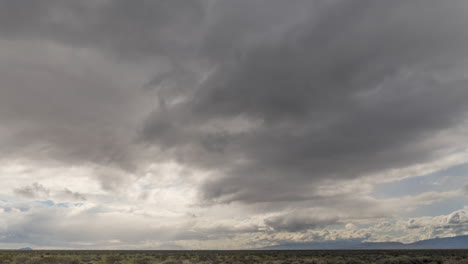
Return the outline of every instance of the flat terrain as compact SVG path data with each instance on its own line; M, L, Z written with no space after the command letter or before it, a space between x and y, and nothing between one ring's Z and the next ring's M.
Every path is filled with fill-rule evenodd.
M15 250L1 250L0 255L0 264L73 264L149 264L164 263L168 264L211 263L275 263L304 264L310 263L321 264L353 264L368 263L391 264L417 264L421 263L428 264L468 264L468 250L335 250L331 251L315 250L291 251L258 250L252 251L126 251L122 250L108 251L99 251L79 250L75 251L63 250L33 250L29 251Z

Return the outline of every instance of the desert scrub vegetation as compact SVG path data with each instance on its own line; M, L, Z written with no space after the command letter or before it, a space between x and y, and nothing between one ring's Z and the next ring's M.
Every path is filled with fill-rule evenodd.
M270 251L266 250L238 251L134 251L118 250L108 251L78 250L35 250L31 251L9 250L2 250L0 254L0 264L213 264L315 264L442 264L468 264L468 250L362 250L342 251L338 250L332 251L308 250L300 251Z

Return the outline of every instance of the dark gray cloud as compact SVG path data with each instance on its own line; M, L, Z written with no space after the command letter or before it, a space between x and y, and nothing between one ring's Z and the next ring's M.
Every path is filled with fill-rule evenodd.
M64 194L70 198L72 198L74 200L84 201L87 200L85 196L82 194L78 192L74 192L67 188L64 189Z
M78 192L75 192L65 187L62 191L54 191L50 189L39 183L35 182L33 184L17 188L13 190L16 195L27 198L38 199L50 199L51 196L58 195L58 197L63 198L66 200L70 199L74 201L85 201L86 197L82 194Z
M74 46L84 46L97 47L116 56L123 58L144 58L148 56L173 56L191 46L194 42L186 42L185 38L196 33L193 29L201 23L204 13L204 8L200 1L150 1L142 0L137 3L131 3L127 1L86 0L77 2L71 1L59 1L53 0L44 2L30 1L19 2L10 0L1 2L1 10L0 30L2 35L8 38L23 39L48 39Z
M0 2L0 51L2 58L1 72L2 86L0 90L0 119L3 125L1 133L2 158L55 160L66 163L116 167L130 172L138 169L140 151L133 140L143 115L150 109L153 99L146 99L141 87L147 80L133 75L144 67L134 66L142 61L149 61L158 58L158 64L162 65L176 57L188 56L184 50L194 53L193 49L188 49L195 41L186 42L184 38L196 33L192 30L199 22L204 10L198 1L141 1L137 5L124 1L48 1L44 2L30 1L18 2L9 0ZM109 186L113 188L114 184L104 182L102 186ZM141 78L137 81L128 81L128 79ZM159 68L152 70L147 71L158 72ZM106 177L98 177L105 182ZM123 61L131 64L118 64Z
M208 201L229 202L233 201L256 202L313 199L315 187L325 180L354 178L388 169L399 168L440 158L443 151L455 146L455 142L448 144L428 139L463 124L466 119L468 90L465 76L455 74L466 66L464 52L468 34L463 25L467 22L463 2L455 1L449 6L433 1L344 1L326 5L301 5L310 11L310 17L291 18L286 28L271 29L278 21L260 14L261 19L248 12L217 22L217 29L223 28L249 39L248 44L229 41L229 50L235 53L224 52L224 59L219 61L216 69L204 83L178 103L162 105L163 111L155 112L144 130L146 140L159 145L183 163L219 170L221 176L205 182L201 195ZM226 38L223 31L216 29L209 33L222 39ZM235 124L235 118L246 120L245 130ZM255 26L243 27L239 21L249 21ZM224 43L220 41L211 44L222 50ZM258 27L269 33L256 35ZM254 7L256 4L236 3L241 6Z
M42 185L38 183L34 183L29 186L26 186L14 189L14 191L17 195L22 196L28 198L34 198L38 199L43 198L48 198L49 194L50 194L50 190L46 188Z
M246 1L9 1L0 2L0 50L13 51L13 55L2 55L11 62L2 66L0 97L0 118L5 125L5 156L53 159L65 162L115 167L134 173L142 163L163 160L174 160L188 167L211 171L213 177L203 183L199 194L204 203L241 201L247 203L312 200L320 198L318 191L321 183L328 180L353 179L381 171L436 160L460 143L449 141L452 131L464 124L468 110L468 83L463 73L467 66L466 46L468 41L466 2L453 0L450 5L433 0L399 1L270 1L262 0ZM115 190L126 182L125 177L111 169L97 172L103 190ZM64 53L72 53L65 64L59 62ZM15 45L26 40L30 46ZM147 71L147 79L138 79ZM36 52L23 53L37 47Z
M5 150L2 157L28 158L44 160L51 159L74 164L92 164L115 167L129 171L137 170L141 151L134 141L143 116L156 100L148 97L141 87L148 80L139 75L139 71L157 72L171 67L174 60L182 61L196 53L195 45L200 35L197 31L204 15L204 7L200 1L140 1L136 4L125 1L28 1L20 2L7 0L0 3L0 52L4 62L1 66L2 87L0 91L0 120L5 124L0 143ZM148 67L140 67L140 63L150 62ZM103 186L114 185L103 182Z
M311 229L322 228L332 225L338 224L339 217L333 216L329 216L317 215L312 212L302 210L294 212L265 219L265 224L269 227L276 231L281 231L294 232L303 231Z

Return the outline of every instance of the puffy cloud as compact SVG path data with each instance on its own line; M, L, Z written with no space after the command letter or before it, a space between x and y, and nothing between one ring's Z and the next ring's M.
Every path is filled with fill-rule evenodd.
M447 223L450 224L468 224L468 214L466 210L461 210L459 211L453 212L453 213L447 216Z
M442 237L446 236L463 235L468 231L468 214L466 206L465 208L453 212L447 215L444 215L432 217L422 217L410 219L406 228L413 229L424 234L429 237L433 237L438 236Z
M412 229L419 228L423 227L417 223L415 219L410 219L407 224L407 228Z

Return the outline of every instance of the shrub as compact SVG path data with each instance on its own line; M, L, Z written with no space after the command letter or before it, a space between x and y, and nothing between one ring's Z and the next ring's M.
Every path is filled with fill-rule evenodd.
M115 264L120 263L120 262L122 258L120 256L114 255L110 255L106 256L104 260L104 264Z

